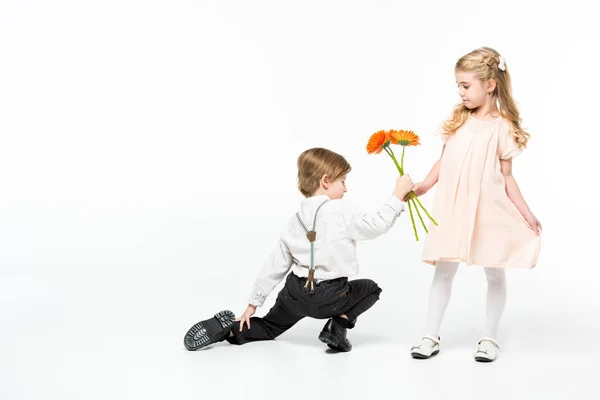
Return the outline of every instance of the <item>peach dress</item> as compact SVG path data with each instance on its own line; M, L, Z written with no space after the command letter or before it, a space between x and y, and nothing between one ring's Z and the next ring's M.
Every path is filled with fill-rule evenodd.
M430 231L426 237L422 258L424 262L435 265L436 261L465 262L470 265L500 268L532 268L536 265L541 245L541 237L536 235L512 202L506 193L504 177L501 172L500 159L509 159L522 151L509 133L510 123L500 117L489 121L480 120L470 116L465 124L453 135L445 135L441 130L439 133L446 146L441 162L441 166L432 213L439 226L430 225Z

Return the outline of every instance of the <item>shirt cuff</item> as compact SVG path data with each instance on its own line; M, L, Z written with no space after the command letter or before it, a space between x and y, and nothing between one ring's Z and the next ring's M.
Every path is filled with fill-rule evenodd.
M396 197L394 196L390 196L390 197L386 203L388 205L393 209L396 214L396 216L400 216L403 211L405 211L404 203Z
M248 303L253 305L259 307L263 306L265 299L266 301L266 296L263 295L261 291L255 290L251 293Z

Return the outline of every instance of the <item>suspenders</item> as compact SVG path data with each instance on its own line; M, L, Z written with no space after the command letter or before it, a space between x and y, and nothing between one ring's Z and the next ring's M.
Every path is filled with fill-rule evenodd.
M306 232L306 236L310 243L310 263L309 267L308 278L303 288L303 291L307 291L311 294L313 294L315 290L314 287L314 273L316 268L314 264L314 243L316 239L316 231L314 231L316 224L317 215L320 208L329 200L325 200L324 202L320 204L315 213L312 228L313 226L313 230L309 231L307 227L300 217L299 213L296 213L297 218L303 228Z

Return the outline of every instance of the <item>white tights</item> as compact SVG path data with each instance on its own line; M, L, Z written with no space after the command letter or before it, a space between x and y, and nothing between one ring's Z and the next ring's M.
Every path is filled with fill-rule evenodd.
M436 265L435 272L430 292L426 328L426 333L438 338L440 328L452 291L452 284L459 264L455 262L438 261ZM484 268L487 280L488 287L486 313L486 323L484 332L484 336L495 338L506 301L506 282L504 269L498 268Z

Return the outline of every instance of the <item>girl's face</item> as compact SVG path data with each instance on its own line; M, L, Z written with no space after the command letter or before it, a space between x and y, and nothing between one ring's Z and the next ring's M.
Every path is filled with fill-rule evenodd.
M470 109L476 109L484 104L489 96L488 91L489 89L484 81L478 79L474 73L470 72L457 71L455 74L457 84L459 89L458 93L465 106Z

